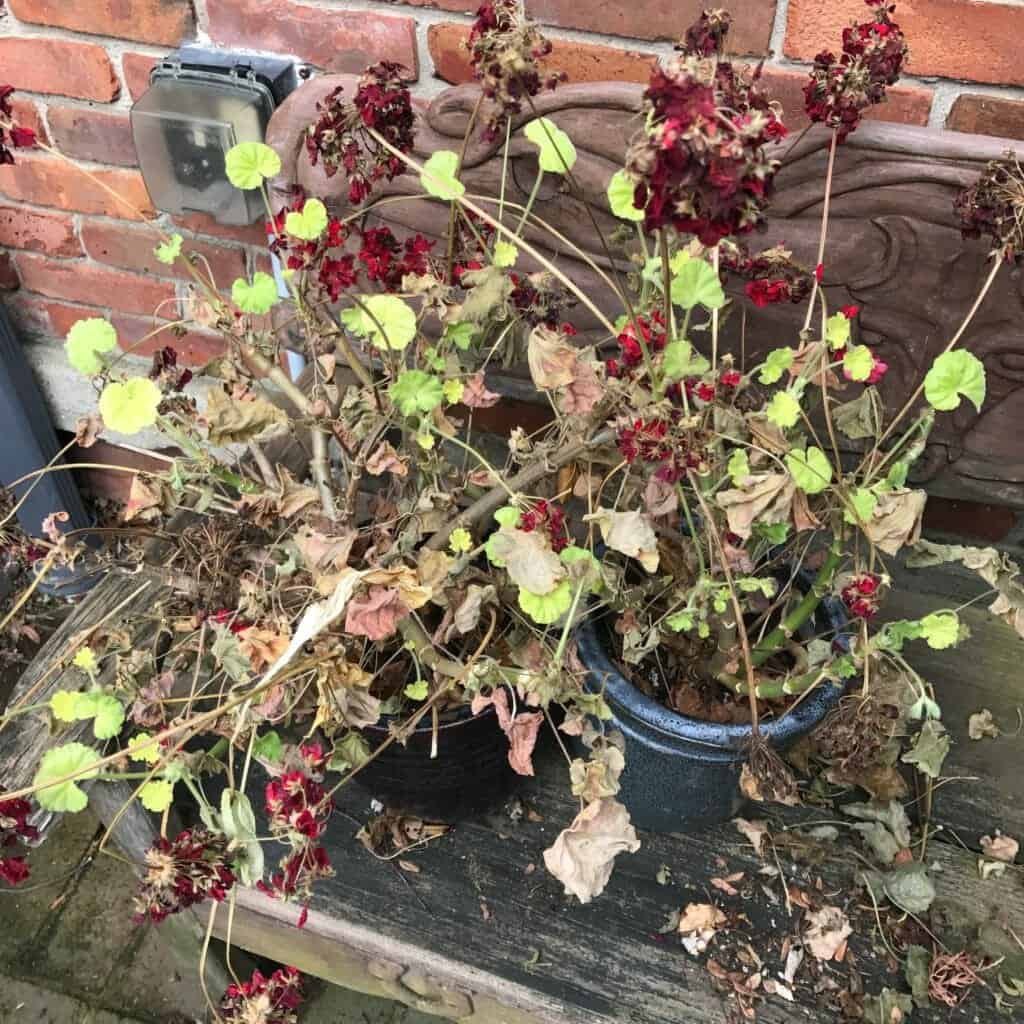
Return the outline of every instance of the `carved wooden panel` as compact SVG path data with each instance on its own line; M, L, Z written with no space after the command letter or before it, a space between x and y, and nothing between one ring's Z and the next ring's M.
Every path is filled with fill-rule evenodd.
M899 408L958 325L984 278L987 250L984 242L962 241L952 210L953 197L1007 144L1001 139L879 123L863 125L838 151L825 281L830 306L860 304L862 340L875 346L892 368L882 384L890 407ZM1024 296L1019 271L1004 268L966 337L966 345L985 362L989 396L980 415L965 403L955 414L941 416L917 475L935 493L1024 506ZM565 87L537 99L536 112L552 118L573 137L580 156L574 174L597 212L597 222L605 235L618 224L606 209L604 190L637 126L641 85L606 83ZM814 131L779 145L780 170L767 229L749 240L753 249L784 242L806 266L813 265L821 212L827 133ZM310 164L303 148L303 130L315 117L316 102L341 83L351 95L355 77L328 75L300 88L273 117L268 140L281 152L285 169L275 186L282 202L293 183L343 209L347 187L342 175L330 180ZM478 94L474 85L445 90L419 113L416 154L421 160L438 148L458 149ZM621 252L608 259L584 206L548 176L535 212L606 269L625 267ZM748 354L795 341L803 310L789 305L759 310L746 303L745 349ZM466 151L464 179L470 194L496 196L501 174L501 143L473 138ZM382 207L381 219L437 237L444 233L448 211L440 204L418 201ZM523 204L535 177L534 147L520 135L513 135L509 199ZM558 263L612 315L622 312L593 270L562 249ZM381 197L417 194L418 181L406 174L378 190ZM537 231L528 238L552 254L551 236ZM741 317L730 317L730 342L738 347ZM596 325L580 310L574 318L584 328ZM518 118L516 129L533 113Z

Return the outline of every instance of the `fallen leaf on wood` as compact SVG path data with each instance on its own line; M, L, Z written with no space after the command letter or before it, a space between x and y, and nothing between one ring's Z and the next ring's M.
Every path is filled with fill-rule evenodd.
M845 948L847 938L852 934L852 928L846 914L837 907L827 906L807 915L803 941L806 948L816 959L824 961L839 959L839 955Z
M969 716L968 733L970 739L977 740L987 737L995 738L1001 734L998 726L994 721L991 711L986 708Z
M769 994L776 995L790 1002L794 1002L795 998L792 989L786 985L773 979L769 978L764 980L763 985L763 990Z
M727 923L727 916L714 905L705 903L691 903L686 906L679 919L678 930L683 937L682 944L690 954L695 956L705 951L719 929Z
M768 834L768 826L766 821L758 819L750 820L742 818L736 818L732 821L738 831L744 835L753 847L756 854L761 857L764 839Z
M588 902L603 891L610 877L616 856L622 852L636 852L641 845L625 807L613 798L603 798L588 805L578 814L570 826L562 831L551 847L544 851L544 860L548 870L563 884L566 893L574 895L583 903Z
M738 891L732 883L742 880L745 873L741 871L725 877L712 877L709 884L730 896L738 896Z
M399 859L397 862L398 866L403 870L407 872L416 874L420 873L421 869L418 865L413 862L407 860Z
M993 837L986 835L981 838L980 843L982 850L986 857L1006 863L1013 863L1019 852L1019 842L1009 836L998 833Z

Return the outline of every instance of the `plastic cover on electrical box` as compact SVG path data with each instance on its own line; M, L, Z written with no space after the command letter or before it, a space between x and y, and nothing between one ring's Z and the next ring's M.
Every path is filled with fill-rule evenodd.
M177 214L204 212L226 225L249 225L265 213L260 191L240 191L228 182L225 170L225 155L236 143L262 141L274 100L267 89L251 79L237 80L221 75L193 75L160 78L155 74L151 87L131 110L132 129L140 166L155 208Z

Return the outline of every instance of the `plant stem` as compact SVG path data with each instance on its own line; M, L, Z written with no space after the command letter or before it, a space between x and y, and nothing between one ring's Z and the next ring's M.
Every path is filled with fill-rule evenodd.
M543 169L538 167L537 174L526 204L523 210L515 231L516 235L520 235L526 223L539 192L545 173Z
M448 236L447 244L445 282L451 285L455 251L455 233L458 206L457 202L451 201L449 211ZM471 135L483 101L484 95L481 91L473 108L461 143L454 175L455 179L458 180L462 170L469 139Z
M833 578L842 560L842 535L835 534L827 558L819 570L811 587L793 609L778 626L757 643L753 651L752 662L755 667L759 666L779 650L785 643L815 612L824 596L830 591Z
M813 313L820 284L818 279L820 272L818 268L823 266L830 207L831 191L835 159L838 142L838 131L833 129L831 137L828 158L820 235L813 285L807 312L801 333L808 329Z

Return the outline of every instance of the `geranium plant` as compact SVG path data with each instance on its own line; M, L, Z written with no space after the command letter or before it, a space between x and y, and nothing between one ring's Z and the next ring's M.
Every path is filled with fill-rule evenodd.
M721 58L729 16L710 10L687 32L676 57L655 69L643 97L644 119L606 195L624 230L607 244L631 263L627 276L598 270L607 293L588 295L525 232L550 230L534 209L546 174L580 197L572 141L551 119L531 117L522 133L536 150L537 175L526 204L468 196L457 151L435 152L424 164L411 156L415 119L401 69L385 62L367 70L354 94L331 92L307 130L307 159L346 180L355 212L339 218L319 198L296 193L284 209L271 209L266 182L281 170L277 153L259 142L235 146L225 164L235 187L261 190L279 274L219 282L179 235L165 236L155 255L188 271L194 298L167 334L146 376L125 370L114 327L101 318L78 322L66 338L68 361L96 384L98 412L80 425L80 441L155 427L180 451L163 473L136 474L125 518L148 521L186 509L190 513L169 564L199 587L181 586L157 627L175 639L159 657L103 631L73 655L81 685L7 714L48 714L57 729L87 721L87 732L45 754L32 785L3 795L3 838L31 838L28 801L65 813L87 806L83 781L130 780L144 809L162 815L176 799L193 799L197 824L151 848L136 909L155 923L186 907L229 898L237 881L307 906L315 883L332 872L322 841L335 790L416 729L436 731L440 715L493 714L514 770L530 775L537 732L557 705L578 816L544 855L548 868L584 902L606 885L615 855L639 844L627 810L617 798L629 750L613 727L600 676L580 662L573 633L585 622L605 621L613 663L646 695L686 717L748 726L742 789L755 799L795 800L795 779L761 731L815 693L855 686L895 704L914 731L903 759L934 779L948 743L933 692L903 654L908 643L948 648L964 633L955 608L874 628L891 584L887 561L911 548L917 561L954 557L982 573L994 590L993 610L1024 630L1018 568L993 552L918 544L925 494L907 483L936 416L985 398L984 366L959 344L999 270L1021 254L1024 175L1014 159L996 164L958 202L966 233L992 237L991 271L964 321L901 409L886 409L875 386L888 368L858 336L856 307L832 310L820 285L827 260L829 196L836 149L898 77L907 49L890 7L871 0L869 19L844 31L841 55L819 54L806 89L807 113L831 134L817 264L803 268L781 244L751 252L748 237L765 223L785 125L758 72ZM515 118L556 81L537 63L549 47L511 1L481 6L469 43L482 94L466 130L511 143ZM448 235L440 244L367 222L378 182L413 174L425 198L448 207ZM498 439L478 426L503 399L487 376L500 363L523 363L553 418L542 431ZM743 303L807 303L803 329L785 345L741 356L722 343L723 318ZM214 386L197 400L175 353L175 335L196 320L222 334L226 354L203 370ZM281 972L231 987L218 1010L229 1021L272 991L286 1021L300 1000L296 976ZM245 785L256 761L272 775L262 797L271 835L285 850L277 866L268 866ZM809 632L823 600L844 606L847 621ZM281 369L285 344L307 360L301 381ZM602 326L582 339L571 321L574 305ZM47 564L77 556L70 540L55 538ZM24 879L24 860L0 860L6 882ZM391 722L387 740L372 748L366 729ZM207 799L205 777L226 779L220 800ZM33 142L4 122L14 144ZM557 246L588 257L561 235Z

